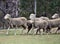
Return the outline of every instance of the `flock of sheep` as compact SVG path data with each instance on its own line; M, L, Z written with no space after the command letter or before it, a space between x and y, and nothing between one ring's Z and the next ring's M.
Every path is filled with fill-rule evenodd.
M50 19L47 17L40 17L38 18L34 15L36 14L31 14L30 16L30 20L28 20L24 17L13 18L12 19L10 14L6 14L4 18L8 23L9 25L8 24L7 35L10 28L11 26L13 28L15 25L15 28L17 28L21 26L25 29L23 30L27 29L28 30L27 33L28 34L31 29L34 30L36 28L37 29L36 34L38 34L38 32L41 33L40 29L41 30L42 28L43 32L44 33L51 33L51 30L50 32L51 28L55 27L59 27L58 28L56 32L60 29L60 17L59 19L58 14L55 14L51 17L54 19ZM16 36L16 31L15 34ZM15 29L15 30L16 30L17 29Z

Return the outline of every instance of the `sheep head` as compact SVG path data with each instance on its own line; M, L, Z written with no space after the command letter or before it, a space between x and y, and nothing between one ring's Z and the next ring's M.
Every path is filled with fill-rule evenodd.
M4 19L8 19L12 17L11 16L10 14L6 14L4 17Z
M54 19L55 18L59 18L59 14L55 13L52 17Z

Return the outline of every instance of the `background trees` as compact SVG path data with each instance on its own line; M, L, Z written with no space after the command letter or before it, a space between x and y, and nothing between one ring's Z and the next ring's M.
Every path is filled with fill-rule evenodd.
M23 17L29 18L29 16L31 13L35 13L34 9L35 7L35 0L0 0L0 4L1 2L0 7L1 7L0 10L1 10L6 13L6 9L8 13L9 10L12 14L13 13L13 14L11 15L15 17L16 15L14 13L17 13L16 10L17 12L18 10L19 14L17 14L17 16L25 16ZM51 18L52 15L56 12L60 12L60 0L36 0L37 4L36 2L36 16L38 17L42 16L46 16L50 18ZM16 7L16 3L13 2L16 1L14 2L18 1L17 5ZM11 8L11 12L9 9ZM11 2L11 3L8 2L12 1ZM14 6L15 7L12 6L13 4ZM8 5L9 7L10 8L7 7ZM1 9L2 7L3 9L4 10ZM14 11L16 12L13 12L13 11ZM15 10L15 8L16 8L16 9ZM17 9L17 8L18 8L19 9Z
M60 0L36 0L37 2L37 6L36 10L37 8L36 12L37 10L37 15L36 16L38 17L42 15L42 16L46 16L50 18L51 18L52 15L56 12L60 12ZM20 0L21 5L20 6L20 14L21 16L25 16L25 17L29 16L30 13L34 13L34 6L35 8L34 3L35 0Z

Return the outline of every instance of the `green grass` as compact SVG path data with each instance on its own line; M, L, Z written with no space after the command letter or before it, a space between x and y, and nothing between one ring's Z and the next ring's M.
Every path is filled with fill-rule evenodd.
M6 30L3 30L5 31L1 31L4 33L0 33L0 44L60 44L60 35L59 34L55 34L51 35L53 34L49 35L21 35L17 33L17 35L15 35L14 36L13 31L10 31L9 35L4 34L6 33ZM17 32L19 32L18 30Z

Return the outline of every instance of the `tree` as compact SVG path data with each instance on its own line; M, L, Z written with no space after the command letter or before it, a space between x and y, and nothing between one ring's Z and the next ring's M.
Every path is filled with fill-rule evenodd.
M3 12L11 14L12 17L18 17L18 4L19 0L0 0L0 10L5 11Z

